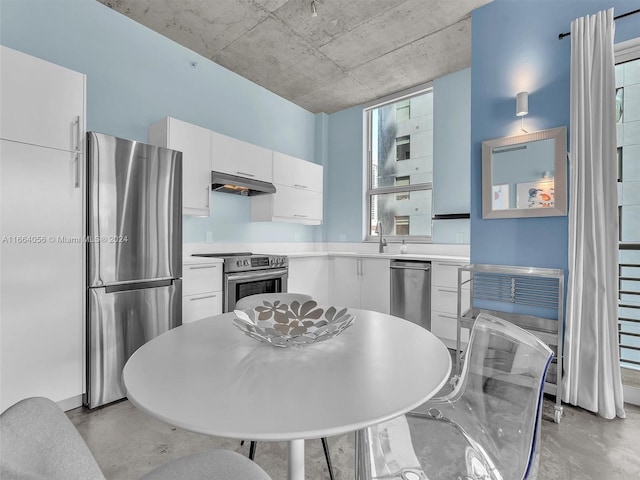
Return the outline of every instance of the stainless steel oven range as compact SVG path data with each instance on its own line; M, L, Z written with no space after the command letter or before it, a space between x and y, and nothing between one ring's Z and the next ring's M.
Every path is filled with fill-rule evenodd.
M249 295L265 293L282 293L287 292L288 269L288 257L281 255L267 255L253 254L249 252L241 252L239 253L216 253L194 254L192 256L207 257L216 257L224 259L223 270L224 274L223 283L223 312L232 312L238 300Z

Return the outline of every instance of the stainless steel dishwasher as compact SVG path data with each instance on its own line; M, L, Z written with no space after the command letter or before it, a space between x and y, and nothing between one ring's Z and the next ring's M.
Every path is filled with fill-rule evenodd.
M391 315L400 317L422 326L431 331L431 266L429 262L410 260L392 260L391 265Z

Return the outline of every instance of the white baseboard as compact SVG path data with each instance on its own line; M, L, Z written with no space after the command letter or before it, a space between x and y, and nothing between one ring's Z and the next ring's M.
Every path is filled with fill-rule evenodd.
M640 407L640 388L627 385L623 385L623 394L624 402L632 404Z
M65 412L73 409L82 406L83 395L81 394L56 402L60 407Z

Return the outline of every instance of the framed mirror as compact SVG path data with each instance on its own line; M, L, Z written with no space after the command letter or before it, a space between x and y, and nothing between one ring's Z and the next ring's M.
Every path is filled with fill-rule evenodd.
M483 215L484 219L559 216L567 215L567 169L566 126L541 131L486 141L482 142L482 199Z

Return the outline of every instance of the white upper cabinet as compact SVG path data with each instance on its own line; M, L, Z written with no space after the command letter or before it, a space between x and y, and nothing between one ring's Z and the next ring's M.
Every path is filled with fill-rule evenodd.
M272 195L264 195L252 197L251 204L252 221L276 221L317 225L322 223L323 215L323 166L277 152L273 152L273 182L276 188L276 193Z
M273 182L278 185L284 185L299 189L319 192L323 192L323 167L317 164L299 159L295 157L277 152L273 152Z
M212 170L224 173L267 182L271 183L273 180L272 161L272 151L268 149L239 140L216 132L211 132L212 163L211 164Z
M2 114L0 118L0 138L5 139L67 151L83 152L85 112L85 75L22 53L0 45L0 96L2 103ZM29 75L23 74L30 71Z
M211 164L211 130L176 119L167 117L149 127L149 143L165 147L183 152L183 214L195 216L210 216Z

